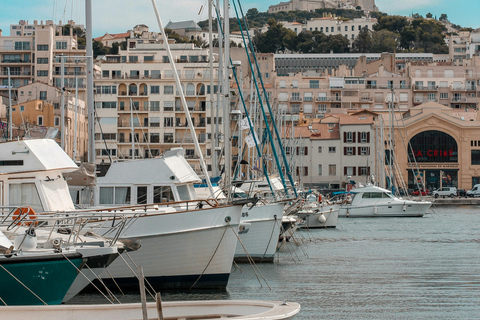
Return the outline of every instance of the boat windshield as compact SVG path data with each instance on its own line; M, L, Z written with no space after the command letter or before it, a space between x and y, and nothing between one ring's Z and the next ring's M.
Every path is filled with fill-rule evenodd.
M362 194L362 198L382 198L392 198L394 197L390 194L385 192L366 192Z

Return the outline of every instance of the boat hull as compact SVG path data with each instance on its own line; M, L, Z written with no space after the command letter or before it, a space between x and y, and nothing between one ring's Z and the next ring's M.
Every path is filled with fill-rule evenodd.
M338 218L339 214L338 209L334 210L326 210L330 207L320 207L318 212L314 212L308 211L307 212L299 211L295 214L305 222L300 225L301 228L309 228L307 229L316 228L336 228L338 222ZM322 214L325 220L324 221L321 217Z
M138 276L132 272L138 273L138 266L142 266L144 276L156 291L168 289L225 289L227 284L232 264L241 212L241 206L220 206L220 207L189 211L140 216L122 233L121 238L137 241L141 246L138 250L131 252L125 252L108 267L108 273L101 275L105 282L112 284L111 275L122 288L138 289Z
M430 207L432 203L428 202L400 201L389 203L383 203L367 205L360 205L352 206L343 204L339 210L339 217L351 217L349 218L358 217L422 217Z
M6 305L44 305L43 301L49 305L60 304L68 290L74 281L78 274L77 270L82 268L84 260L80 254L53 254L52 256L40 258L20 257L4 258L1 263L0 274L2 281L0 288L0 297ZM26 289L24 285L31 290Z
M235 261L242 262L248 261L249 257L256 262L272 262L274 258L277 248L277 244L281 229L281 219L283 215L284 203L273 203L271 204L264 204L255 206L251 208L244 206L242 212L241 222L249 225L247 232L239 232L239 240L236 247L235 254Z
M300 310L300 304L293 302L236 300L211 300L207 301L188 301L166 302L161 303L163 317L170 320L191 319L205 319L230 318L248 320L277 320L292 319ZM4 319L27 320L48 320L52 319L75 320L133 320L143 319L142 306L139 302L129 304L89 305L32 306L20 307L0 306L0 317ZM154 301L146 304L147 319L158 319L158 311Z

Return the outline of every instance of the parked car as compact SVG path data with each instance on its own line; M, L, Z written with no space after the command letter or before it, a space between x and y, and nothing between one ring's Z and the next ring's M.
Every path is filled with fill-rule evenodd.
M457 196L462 197L467 197L467 191L464 189L457 189Z
M419 189L421 190L416 190L412 192L411 193L412 196L419 196L421 194L423 196L429 195L430 192L429 189Z
M435 198L437 198L441 196L446 197L444 196L454 197L457 195L457 191L456 187L443 187L433 191L432 194Z
M467 196L471 197L480 196L480 184L475 184L477 185L474 185L472 189L467 191L467 193L466 191Z

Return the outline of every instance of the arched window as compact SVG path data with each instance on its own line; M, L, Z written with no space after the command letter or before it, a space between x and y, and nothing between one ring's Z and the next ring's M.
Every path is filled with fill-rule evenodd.
M195 95L195 88L194 84L190 83L188 83L186 89L186 95Z
M458 147L454 138L444 132L433 130L429 130L415 135L410 141L411 149L409 149L409 155L413 161L411 148L413 151L413 155L417 162L436 162L440 163L445 162L458 162Z

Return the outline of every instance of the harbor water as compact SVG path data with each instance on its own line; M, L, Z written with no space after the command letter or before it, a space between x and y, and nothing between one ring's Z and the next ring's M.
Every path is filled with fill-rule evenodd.
M163 301L210 299L251 299L296 301L301 304L302 310L295 319L478 319L480 315L480 265L479 261L480 229L480 206L442 206L431 209L427 215L421 218L341 218L336 229L304 230L299 232L297 240L301 245L295 245L293 241L286 243L273 264L258 264L256 269L248 264L234 265L227 290L223 292L212 292L162 293ZM80 294L69 303L106 303L105 299L99 294ZM135 292L118 298L123 302L140 302L140 295Z

